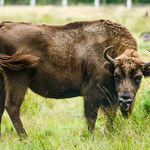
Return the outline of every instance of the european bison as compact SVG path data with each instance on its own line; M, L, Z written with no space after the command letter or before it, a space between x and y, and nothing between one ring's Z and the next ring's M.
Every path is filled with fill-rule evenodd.
M84 111L88 127L91 132L95 128L95 124L99 107L101 106L108 117L107 125L112 124L115 116L118 104L119 104L123 116L128 117L132 110L136 93L139 88L143 76L150 76L150 63L145 63L137 51L137 44L135 40L126 28L120 24L107 20L97 20L99 21L81 22L75 22L62 26L38 25L22 22L11 22L7 21L0 23L0 68L1 72L0 85L0 120L5 107L19 136L25 136L26 134L20 119L20 108L24 98L25 93L28 87L33 91L45 97L54 98L68 98L78 96L84 96Z

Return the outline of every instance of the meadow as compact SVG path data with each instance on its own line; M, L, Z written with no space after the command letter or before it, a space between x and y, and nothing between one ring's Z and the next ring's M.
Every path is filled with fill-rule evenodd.
M123 118L119 110L114 123L114 131L106 134L102 131L105 126L106 118L100 110L99 113L94 134L90 134L87 130L83 112L83 97L78 97L67 99L61 99L57 100L44 98L36 94L29 90L27 91L24 102L21 108L21 118L28 135L27 139L20 141L16 132L5 110L2 120L2 141L0 141L0 150L146 150L150 149L150 78L143 79L141 87L136 98L136 103L132 115L128 120ZM150 10L150 6L141 6L135 7L130 10L123 6L115 6L111 5L107 6L101 6L96 9L91 6L84 6L72 6L65 8L58 6L39 6L35 7L23 6L10 6L0 7L0 21L8 20L13 21L23 21L41 24L41 23L56 24L65 24L73 21L88 20L97 20L101 18L110 19L125 25L137 40L140 54L144 57L145 60L150 60L150 54L146 49L150 48L150 42L143 42L143 38L140 34L150 30L150 12L148 17L145 16L146 11Z

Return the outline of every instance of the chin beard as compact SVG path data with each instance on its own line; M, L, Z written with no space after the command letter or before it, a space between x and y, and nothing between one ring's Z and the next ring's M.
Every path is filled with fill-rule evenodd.
M130 114L129 115L129 110L121 110L121 112L124 118L128 118Z
M132 110L131 112L131 108L128 110L122 110L120 109L122 114L124 118L128 118L131 114Z

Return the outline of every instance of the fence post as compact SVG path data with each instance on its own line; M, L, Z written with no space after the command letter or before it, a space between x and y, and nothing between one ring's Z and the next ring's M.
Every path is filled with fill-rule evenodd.
M4 6L4 0L0 0L0 6Z
M68 5L68 1L66 0L62 0L62 6L65 7Z
M94 5L97 9L99 6L99 0L94 0Z
M127 0L127 8L130 9L131 9L132 5L132 0Z
M36 4L36 0L30 0L30 6L35 6Z

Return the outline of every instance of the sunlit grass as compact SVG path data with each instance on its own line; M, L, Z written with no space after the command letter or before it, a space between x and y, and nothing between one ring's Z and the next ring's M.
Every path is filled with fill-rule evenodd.
M2 122L2 138L3 140L0 144L0 150L56 150L54 149L63 150L110 150L146 150L150 149L150 116L149 112L150 92L149 94L150 86L150 79L143 79L142 85L137 95L137 99L132 116L127 120L122 117L120 111L118 111L114 124L114 131L106 134L102 131L105 126L106 118L100 110L96 125L96 129L93 135L88 132L87 129L84 117L83 108L83 97L78 97L71 99L60 100L48 99L41 97L29 90L28 90L23 104L21 110L21 117L28 136L27 140L20 141L14 128L6 112L4 114ZM123 5L118 7L110 5L111 6L101 6L100 8L96 9L90 6L70 7L66 8L49 6L43 7L40 6L36 7L30 7L24 6L18 7L14 6L0 7L0 21L8 20L15 21L25 21L35 23L64 24L72 21L89 20L96 20L102 18L107 18L119 22L127 27L137 40L139 47L139 51L146 61L150 60L150 54L146 49L150 48L150 42L143 42L143 37L139 35L143 32L150 31L150 17L144 17L145 11L150 10L150 6L138 7L131 10L126 9Z

